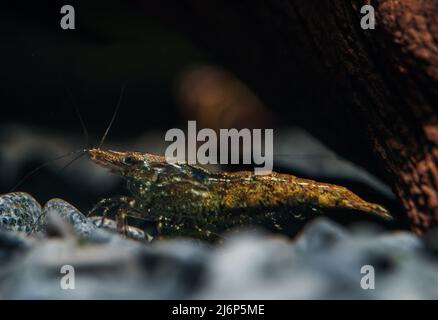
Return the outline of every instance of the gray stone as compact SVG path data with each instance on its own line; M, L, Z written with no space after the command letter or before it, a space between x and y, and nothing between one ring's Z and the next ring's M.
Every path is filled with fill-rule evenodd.
M74 231L79 237L86 238L90 237L92 233L94 233L97 228L94 224L89 221L79 210L67 202L61 199L52 199L46 203L43 209L43 213L44 217L48 217L51 214L57 214L73 227Z
M6 230L30 233L34 232L38 225L42 210L41 205L29 194L22 192L16 192L12 193L6 194L0 196L0 228Z

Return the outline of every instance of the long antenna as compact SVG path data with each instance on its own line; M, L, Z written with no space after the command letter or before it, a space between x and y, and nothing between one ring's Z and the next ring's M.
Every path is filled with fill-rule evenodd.
M83 133L85 137L85 141L86 145L87 148L91 148L89 136L89 133L84 120L76 103L72 93L69 89L66 89L67 92L70 97L71 100L75 110L75 112L80 123Z
M125 89L125 85L123 85L120 93L118 102L115 109L111 120L102 138L98 147L99 150L102 146L112 126L114 122L120 107L123 96L124 91Z
M10 192L14 192L18 187L30 177L37 172L43 168L47 167L50 164L54 162L73 155L79 153L83 154L88 150L85 149L81 150L76 150L50 160L42 164L31 171L22 178L10 191Z
M59 172L59 173L65 170L71 165L82 157L86 154L85 149L84 152L80 153L79 155L75 157L71 160L65 165L63 166Z

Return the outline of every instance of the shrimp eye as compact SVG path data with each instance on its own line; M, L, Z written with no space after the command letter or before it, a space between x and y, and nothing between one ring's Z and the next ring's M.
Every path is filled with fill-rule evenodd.
M138 161L137 160L135 157L131 156L126 156L123 160L124 163L128 165L134 164Z

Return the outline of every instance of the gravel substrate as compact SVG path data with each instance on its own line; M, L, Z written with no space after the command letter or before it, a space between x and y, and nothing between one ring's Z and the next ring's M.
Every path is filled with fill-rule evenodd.
M114 225L109 222L101 229L99 219L90 219L62 199L55 199L42 206L27 193L16 193L0 196L0 299L189 299L193 298L210 299L382 299L438 299L438 264L435 256L438 236L433 232L422 239L408 232L390 232L380 231L364 225L349 230L326 218L319 218L309 223L294 240L258 231L249 231L227 236L223 244L209 245L186 239L152 241L140 230L132 228L129 233L139 241L126 239L114 232ZM74 289L62 289L63 274L60 269L67 264L74 268ZM360 273L364 266L374 267L375 281L374 290L361 287L370 273Z

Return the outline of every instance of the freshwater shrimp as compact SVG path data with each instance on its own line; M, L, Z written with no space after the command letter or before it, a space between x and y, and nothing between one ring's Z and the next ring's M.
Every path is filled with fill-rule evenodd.
M283 224L293 222L299 219L306 219L331 209L349 209L379 216L384 219L392 219L391 215L384 207L364 200L346 188L341 186L304 179L288 174L272 173L268 175L257 175L249 171L230 173L213 173L200 166L181 163L168 163L164 157L147 153L114 151L101 148L115 119L121 103L124 87L122 87L118 103L106 131L97 147L78 150L54 159L58 160L71 155L77 155L64 168L70 165L83 156L87 154L92 161L125 179L130 195L104 199L98 202L88 215L99 213L102 217L102 226L106 216L114 208L116 212L117 229L127 235L128 228L126 217L133 217L151 221L156 224L158 234L165 236L187 236L207 240L216 240L223 231L240 226L257 225L280 230ZM88 133L84 122L77 108L76 111L88 141ZM37 168L23 178L16 186L20 185L24 180L50 162Z
M273 173L261 176L249 171L233 173L213 173L198 165L168 163L164 157L140 152L123 152L94 148L86 151L93 162L125 178L130 195L101 200L89 213L93 214L101 210L106 214L110 209L117 208L116 220L119 231L126 232L126 217L131 216L156 222L158 234L165 236L186 236L209 240L217 238L219 233L234 227L249 225L258 225L280 229L283 223L306 218L329 209L349 209L379 216L384 219L391 219L391 215L384 207L364 200L345 187L303 179L287 174Z

